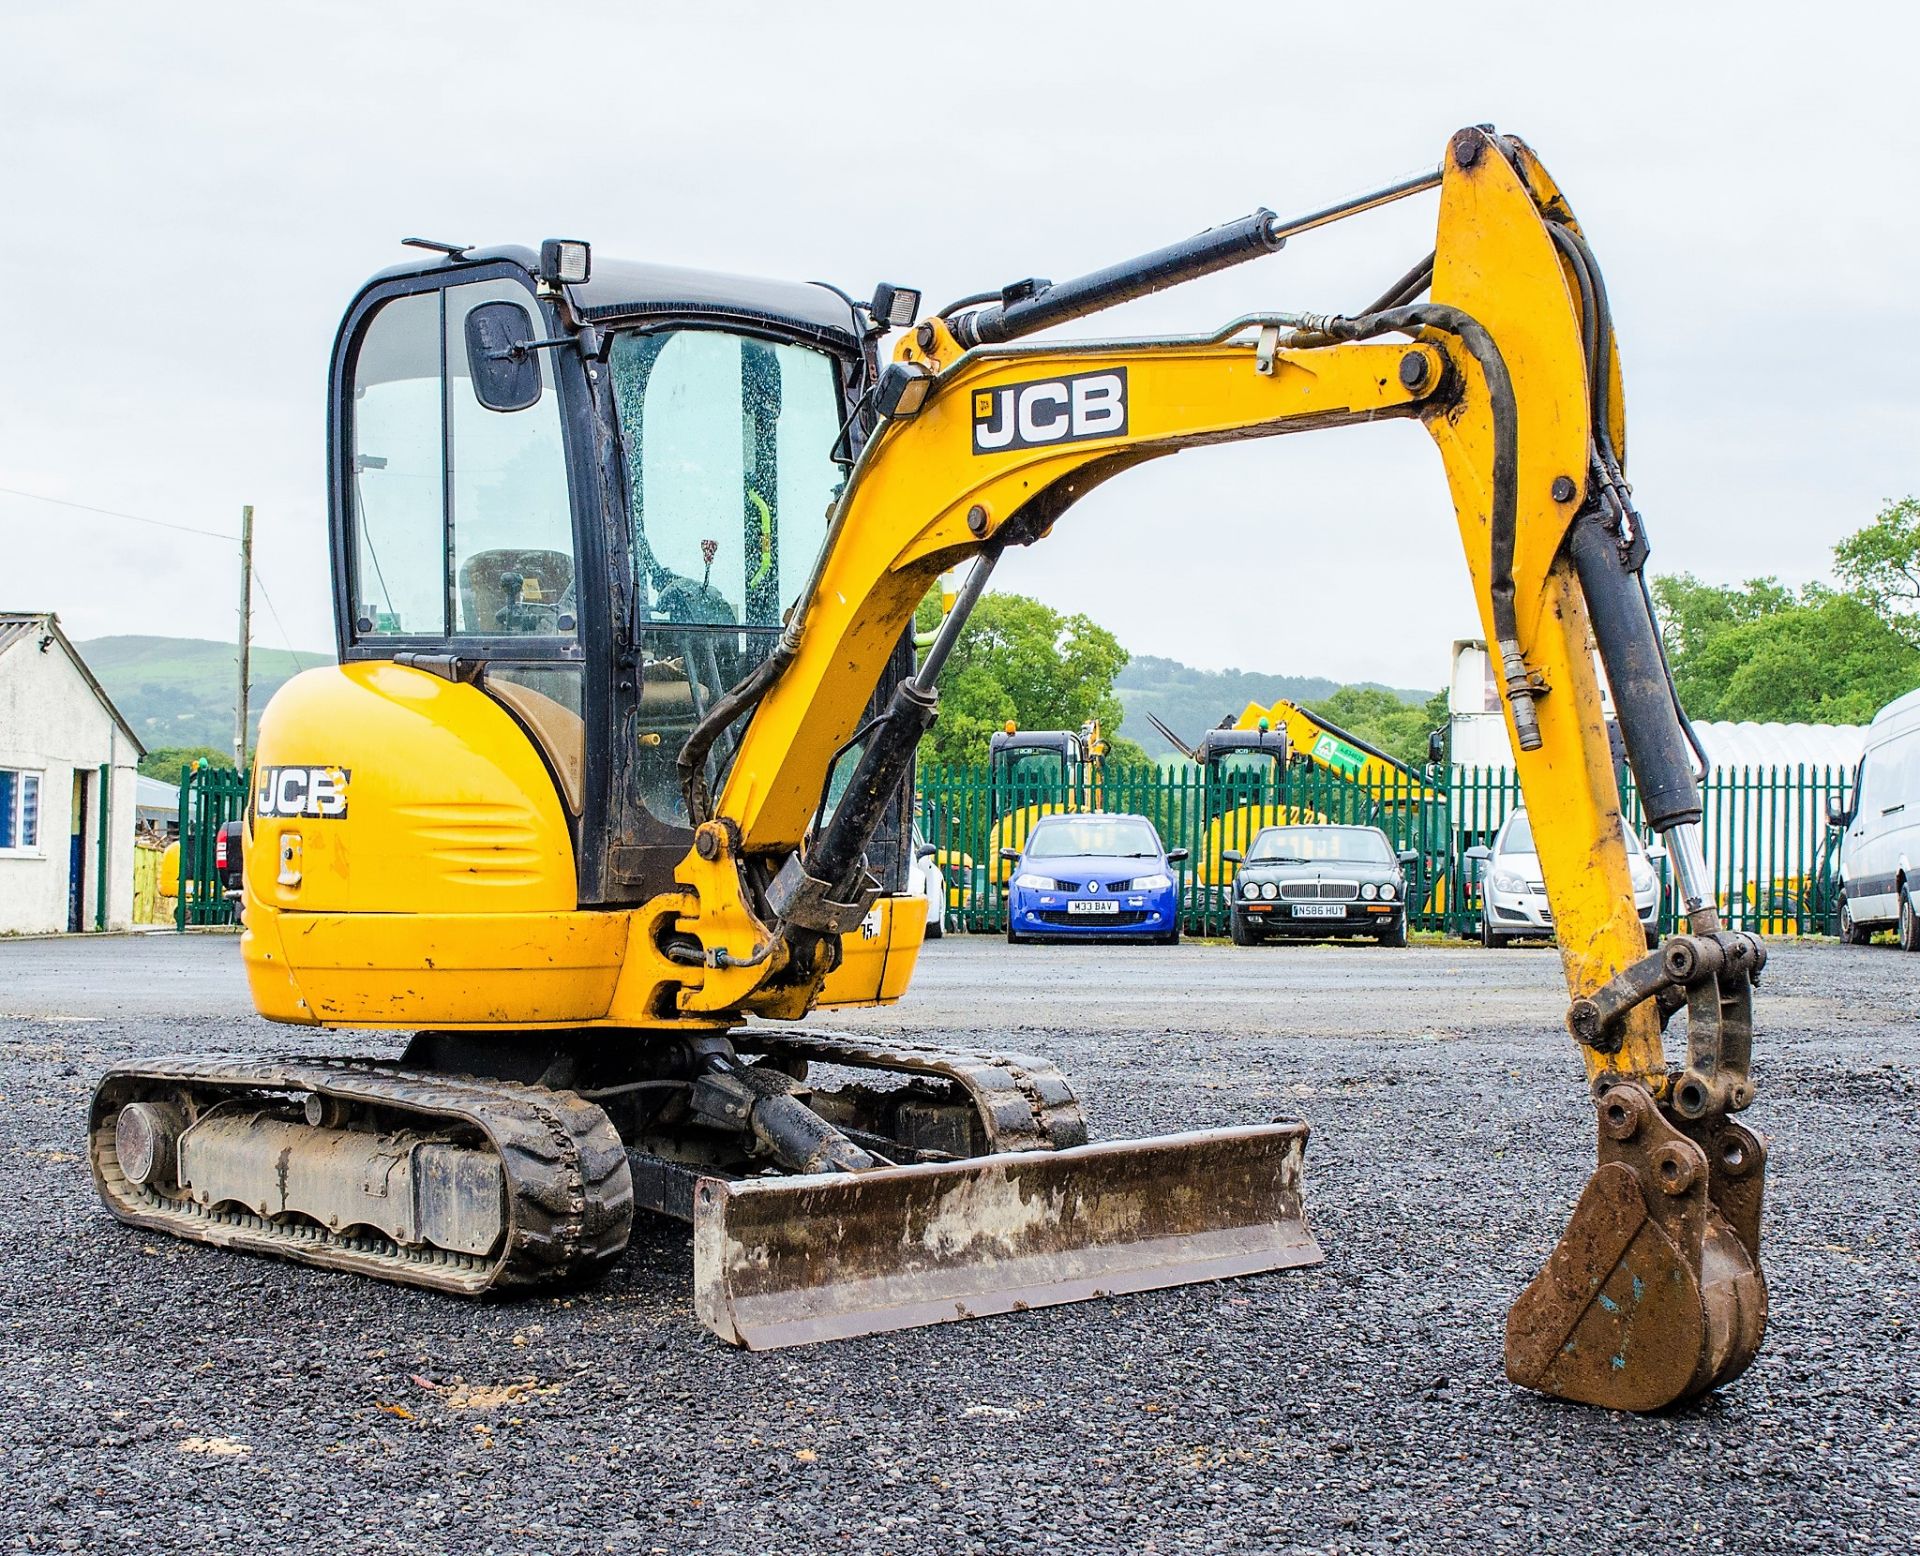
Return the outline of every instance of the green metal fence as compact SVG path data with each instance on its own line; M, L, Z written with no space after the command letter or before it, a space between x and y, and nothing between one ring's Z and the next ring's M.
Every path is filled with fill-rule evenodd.
M1837 855L1841 833L1826 824L1829 801L1850 801L1851 770L1801 765L1715 771L1705 785L1704 843L1722 913L1730 927L1768 935L1832 933L1837 912Z
M187 766L182 768L179 807L179 848L180 870L175 909L176 929L235 923L237 916L233 905L225 899L215 866L217 834L220 826L241 816L247 793L247 776L229 769Z
M1140 815L1153 822L1168 848L1189 850L1179 873L1184 923L1188 933L1218 935L1227 932L1227 889L1235 867L1221 855L1246 848L1263 825L1317 821L1378 826L1395 847L1416 855L1408 870L1412 928L1470 937L1479 932L1478 865L1468 850L1489 843L1522 798L1511 769L1457 767L1421 780L1401 774L1369 784L1312 764L1294 763L1281 772L1208 779L1201 768L1138 769L1054 785L996 780L986 767L922 768L918 788L919 825L947 876L950 929L990 934L1005 930L1005 885L1013 870L1001 850L1017 850L1033 820L1044 813L1100 809ZM1802 766L1716 770L1704 785L1704 842L1723 918L1729 927L1773 935L1832 933L1834 837L1825 821L1829 800L1846 798L1852 774L1844 768ZM1637 793L1629 777L1622 789L1624 813L1643 837L1647 835ZM1673 928L1671 892L1662 902L1662 931Z

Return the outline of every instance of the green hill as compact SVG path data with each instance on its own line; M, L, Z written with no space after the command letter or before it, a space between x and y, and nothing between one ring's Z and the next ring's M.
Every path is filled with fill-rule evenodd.
M1153 712L1190 744L1223 718L1235 719L1250 701L1264 705L1283 699L1301 703L1323 701L1347 684L1322 677L1267 674L1231 669L1223 671L1198 670L1173 660L1149 655L1135 655L1115 680L1115 690L1126 712L1121 731L1156 759L1173 753L1173 749L1153 728L1146 715ZM1426 703L1430 692L1359 684L1388 692L1411 707Z
M145 744L151 748L207 746L224 751L231 748L236 646L211 640L125 635L92 639L75 645ZM1344 684L1324 677L1199 670L1170 659L1143 654L1132 658L1114 685L1126 713L1121 731L1157 758L1173 750L1153 729L1145 715L1154 712L1190 743L1223 717L1236 717L1248 702L1317 701L1330 696ZM274 691L300 669L333 662L332 650L292 652L255 645L251 659L250 723L257 734L259 715ZM1383 687L1409 706L1425 702L1427 692Z
M78 642L76 647L147 748L209 746L225 752L232 748L237 647L232 643L158 636L121 635ZM259 716L273 692L299 670L333 662L332 650L293 652L254 645L250 658L250 737L257 733Z

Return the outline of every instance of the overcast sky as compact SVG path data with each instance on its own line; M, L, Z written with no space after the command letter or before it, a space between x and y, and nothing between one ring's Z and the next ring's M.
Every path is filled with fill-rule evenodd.
M256 505L260 643L323 648L332 638L324 548L323 396L330 340L351 293L413 233L483 243L584 235L603 253L870 287L879 278L922 285L933 302L1035 273L1063 279L1263 205L1295 213L1437 162L1452 129L1487 120L1530 140L1574 203L1607 275L1624 354L1635 486L1663 569L1716 579L1823 576L1833 542L1920 483L1920 119L1912 86L1920 28L1909 5L1208 5L645 5L64 3L0 2L1 487L229 535ZM1133 649L1198 664L1439 686L1452 639L1478 630L1436 452L1415 423L1395 423L1194 452L1138 470L1092 494L1041 547L1010 555L995 583L1095 617ZM139 632L231 638L238 563L222 541L0 493L0 608L56 609L73 636ZM1199 330L1253 308L1357 309L1432 246L1433 195L1297 239L1282 255L1109 315L1095 329Z

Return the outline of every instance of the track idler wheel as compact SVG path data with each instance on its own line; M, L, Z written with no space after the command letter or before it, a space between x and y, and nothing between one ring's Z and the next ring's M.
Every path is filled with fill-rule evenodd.
M1759 1136L1725 1119L1678 1127L1642 1084L1620 1081L1599 1094L1600 1160L1555 1251L1509 1310L1505 1366L1512 1382L1550 1395L1613 1409L1651 1411L1696 1397L1738 1377L1757 1353L1766 1327L1767 1291L1759 1260L1759 1219L1766 1152Z

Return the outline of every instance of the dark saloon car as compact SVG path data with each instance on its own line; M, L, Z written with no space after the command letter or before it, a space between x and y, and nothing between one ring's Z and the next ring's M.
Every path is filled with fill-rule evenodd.
M1021 850L1002 850L1015 867L1007 897L1009 942L1058 938L1142 939L1174 945L1180 936L1179 889L1172 867L1187 857L1186 849L1166 851L1153 824L1140 816L1096 813L1046 815L1034 824Z
M1316 824L1264 827L1247 851L1223 851L1222 858L1240 865L1232 887L1230 930L1235 945L1253 945L1269 938L1287 936L1298 938L1370 937L1389 947L1407 944L1406 866L1418 857L1412 851L1395 852L1384 832L1372 827Z

